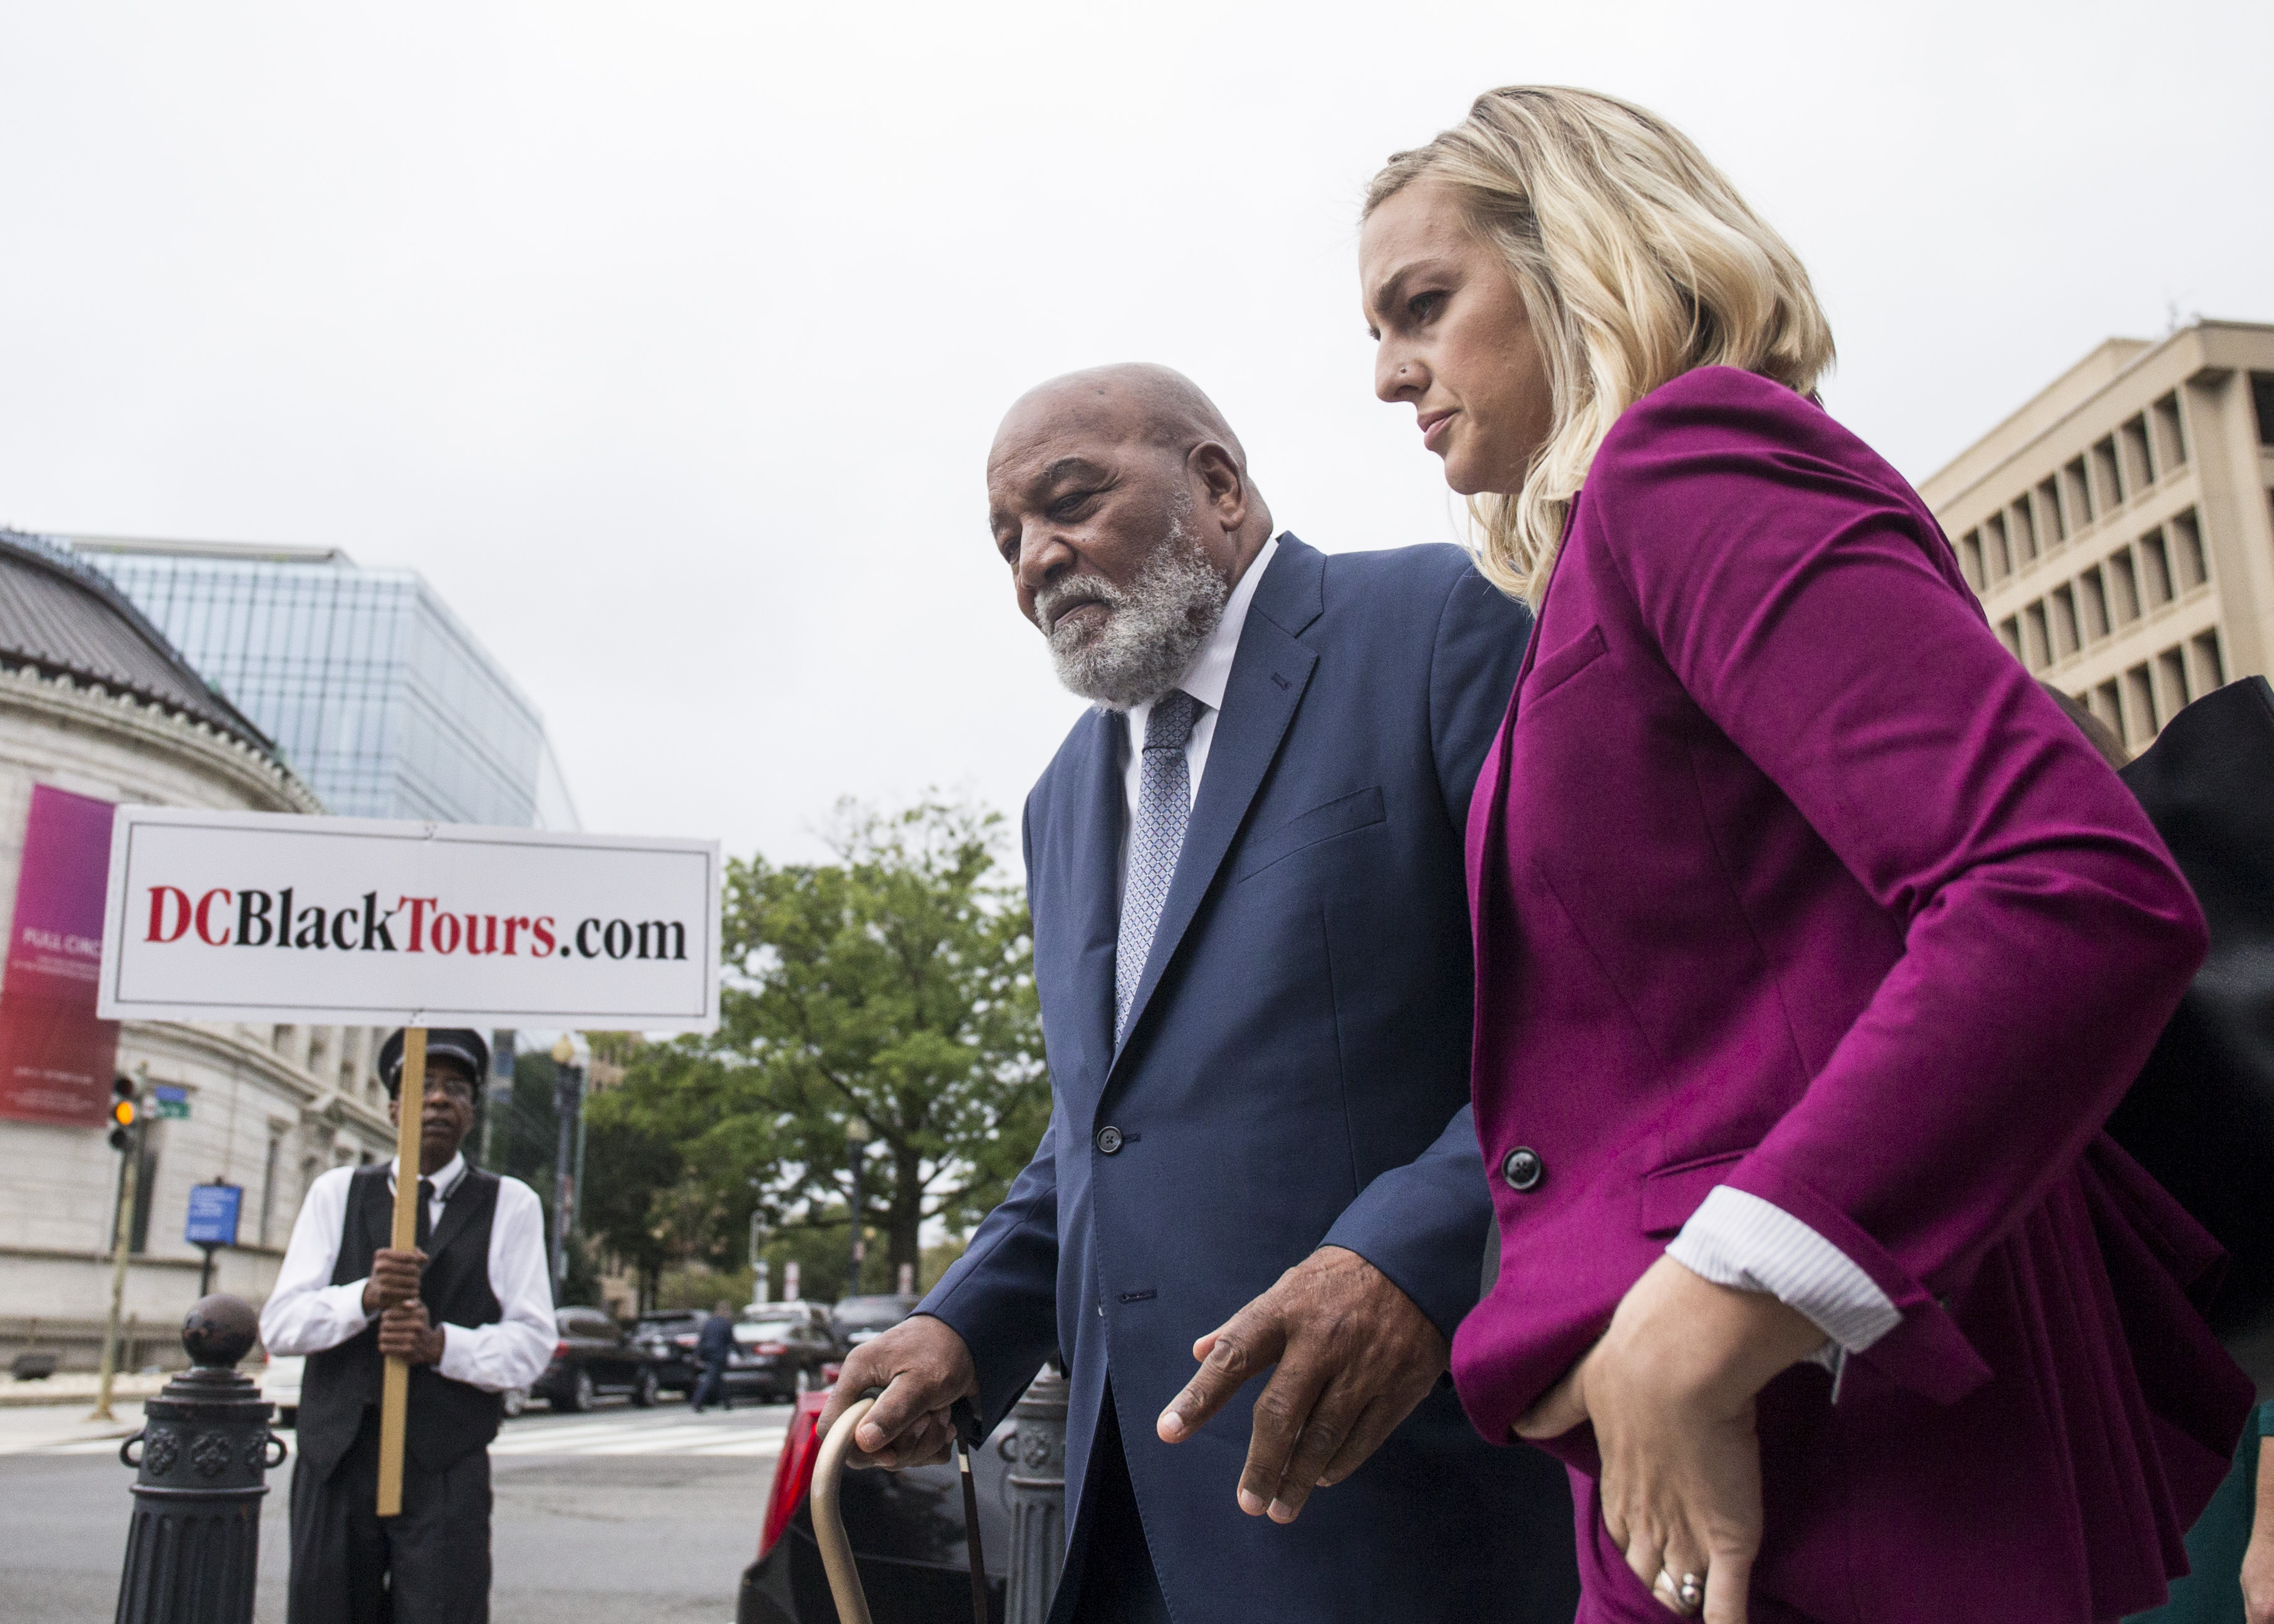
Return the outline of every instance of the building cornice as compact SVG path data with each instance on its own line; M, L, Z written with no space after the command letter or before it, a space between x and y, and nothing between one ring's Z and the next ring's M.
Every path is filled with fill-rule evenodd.
M266 1081L293 1098L303 1118L313 1117L336 1125L358 1127L391 1139L395 1129L384 1111L329 1084L230 1026L196 1023L147 1021L129 1023L128 1031L147 1047L160 1041L192 1053L197 1059L215 1067L242 1067L260 1074Z
M50 722L71 722L112 733L131 745L184 756L237 791L260 809L320 816L325 809L312 791L290 771L235 738L171 709L62 675L48 675L29 665L0 670L0 701L10 702Z

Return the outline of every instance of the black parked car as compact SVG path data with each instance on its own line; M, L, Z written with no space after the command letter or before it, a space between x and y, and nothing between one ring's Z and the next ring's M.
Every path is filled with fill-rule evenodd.
M898 1624L970 1624L972 1606L959 1470L953 1463L900 1471L847 1471L839 1500L864 1590L877 1618ZM757 1560L742 1575L735 1624L833 1624L838 1618L813 1530L809 1492L820 1444L815 1428L826 1395L818 1390L800 1399L779 1455L762 1525ZM1004 1618L1012 1527L1008 1473L1002 1452L1012 1432L1007 1422L972 1458L993 1621Z
M754 1393L768 1398L790 1400L828 1385L823 1368L836 1362L839 1351L833 1338L822 1327L802 1316L769 1317L742 1320L734 1327L735 1347L724 1376L728 1397Z
M885 1295L847 1297L838 1302L830 1313L831 1329L845 1352L907 1319L921 1300L915 1296Z
M546 1399L556 1411L588 1410L602 1393L627 1394L634 1405L643 1407L654 1403L659 1386L657 1368L645 1350L629 1339L612 1316L599 1309L573 1307L555 1311L558 1338L551 1364L530 1391Z
M647 1352L655 1370L659 1388L690 1395L701 1373L696 1350L700 1327L709 1315L696 1310L655 1311L640 1315L631 1332L632 1341Z

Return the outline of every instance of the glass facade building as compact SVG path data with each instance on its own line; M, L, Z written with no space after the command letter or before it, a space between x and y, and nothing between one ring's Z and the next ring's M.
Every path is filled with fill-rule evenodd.
M542 828L577 828L576 817L537 709L416 571L361 567L338 551L73 538L72 551L109 577L207 680L272 738L292 768L337 815Z

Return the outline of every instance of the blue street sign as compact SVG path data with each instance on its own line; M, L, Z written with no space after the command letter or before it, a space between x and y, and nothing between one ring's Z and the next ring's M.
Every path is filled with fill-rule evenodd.
M194 1184L190 1190L185 1240L193 1244L230 1246L236 1245L243 1188L230 1184Z

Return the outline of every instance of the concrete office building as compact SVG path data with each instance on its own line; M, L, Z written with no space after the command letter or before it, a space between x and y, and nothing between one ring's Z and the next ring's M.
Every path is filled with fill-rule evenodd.
M2274 326L2202 320L2154 341L2112 337L1921 485L2001 638L2033 673L2082 700L2137 754L2186 703L2240 675L2274 673Z
M323 810L314 792L282 763L263 731L219 694L104 577L50 541L0 530L0 916L11 936L0 971L0 1018L43 1034L51 1022L21 1005L27 959L14 938L29 928L19 903L35 884L56 884L54 846L26 858L27 824L40 796L79 798L97 872L69 876L100 906L107 801L304 814ZM217 1258L217 1286L259 1300L267 1293L307 1183L329 1167L390 1155L393 1138L371 1056L376 1033L362 1028L137 1022L118 1028L113 1071L145 1086L179 1089L188 1116L149 1122L138 1199L127 1219L132 1259L126 1286L130 1370L146 1358L179 1363L179 1318L196 1295L202 1254L183 1238L191 1185L221 1179L243 1189L239 1245ZM94 1075L42 1099L36 1069L20 1064L23 1031L0 1031L11 1066L0 1081L0 1357L31 1349L60 1353L67 1367L92 1368L106 1311L120 1162L97 1118L109 1078ZM93 1026L90 1002L76 1021Z
M335 815L569 830L580 827L538 709L416 571L360 566L339 549L74 537L67 544L122 590L199 672L275 741L282 755Z

